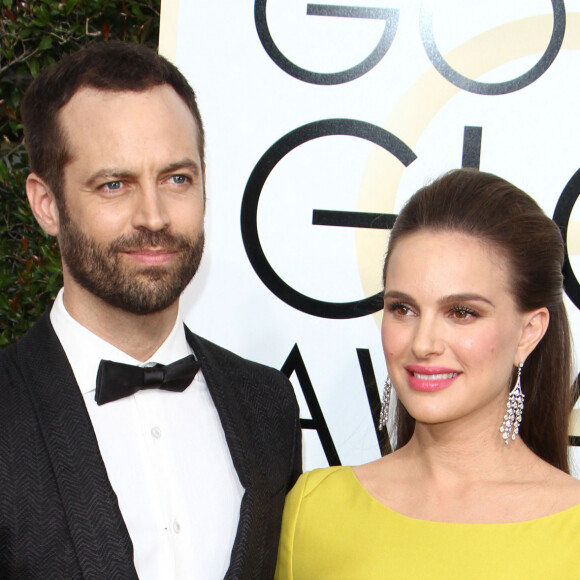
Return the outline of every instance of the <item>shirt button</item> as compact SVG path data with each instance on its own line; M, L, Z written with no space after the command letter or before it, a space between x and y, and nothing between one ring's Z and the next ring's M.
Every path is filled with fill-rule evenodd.
M173 523L172 527L175 534L179 534L181 530L181 527L178 521L176 519Z
M161 430L159 427L155 426L151 428L151 434L155 439L159 439L161 436Z

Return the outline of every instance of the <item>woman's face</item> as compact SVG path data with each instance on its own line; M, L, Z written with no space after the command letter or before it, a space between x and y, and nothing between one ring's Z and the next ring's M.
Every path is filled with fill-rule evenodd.
M401 238L391 252L386 273L382 338L389 374L399 397L407 410L419 422L434 424L458 420L476 414L499 427L505 411L507 392L513 367L523 361L539 340L534 338L548 312L520 313L509 288L507 259L473 236L460 233L422 230Z

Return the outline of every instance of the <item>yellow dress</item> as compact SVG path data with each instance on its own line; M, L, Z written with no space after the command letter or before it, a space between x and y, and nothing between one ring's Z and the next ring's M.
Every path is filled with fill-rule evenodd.
M304 473L286 499L275 580L415 580L419 579L440 580L462 579L467 580L563 580L580 579L580 505L549 516L518 523L489 524L446 523L421 520L404 516L384 506L363 488L350 467L333 467Z

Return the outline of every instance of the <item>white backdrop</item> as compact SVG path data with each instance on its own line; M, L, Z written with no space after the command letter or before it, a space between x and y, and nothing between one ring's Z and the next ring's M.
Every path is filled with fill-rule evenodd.
M349 1L349 6L312 4L299 0L180 0L163 0L160 51L178 65L197 93L207 135L207 247L200 271L186 292L181 305L187 323L196 332L244 356L278 368L304 368L291 375L305 420L312 415L302 392L310 383L329 431L324 450L317 431L304 429L306 469L334 462L358 463L377 458L379 451L364 380L376 399L385 373L377 315L351 317L356 308L339 305L366 299L381 290L380 272L389 230L359 227L366 214L394 214L417 188L444 171L466 163L503 176L534 196L551 217L559 201L564 226L580 188L575 182L561 195L580 166L580 0L527 0ZM580 229L577 209L571 211L567 242L571 263L580 276ZM577 304L567 300L577 345L580 316ZM580 305L580 286L568 275L570 296ZM328 211L345 212L343 226L318 224L338 217ZM572 434L580 435L580 426L574 425Z

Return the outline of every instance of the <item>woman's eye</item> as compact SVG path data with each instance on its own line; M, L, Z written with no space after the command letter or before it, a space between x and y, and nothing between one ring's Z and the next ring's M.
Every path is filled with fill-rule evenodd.
M467 320L471 318L474 318L478 316L477 312L467 307L458 306L451 309L451 314L454 318L462 320Z
M387 306L388 311L393 313L399 316L406 316L412 313L411 309L408 305L401 303L392 303Z

